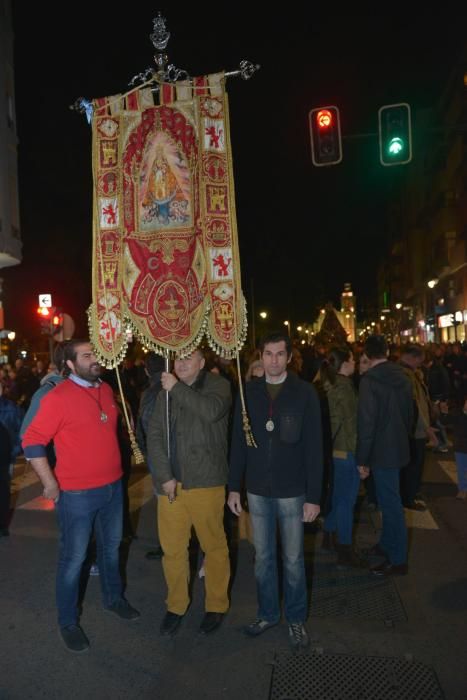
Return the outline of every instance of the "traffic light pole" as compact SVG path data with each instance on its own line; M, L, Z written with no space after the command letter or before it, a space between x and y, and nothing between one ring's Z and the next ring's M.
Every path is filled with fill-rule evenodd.
M53 359L54 343L53 337L50 335L48 339L49 349L49 363L53 363Z

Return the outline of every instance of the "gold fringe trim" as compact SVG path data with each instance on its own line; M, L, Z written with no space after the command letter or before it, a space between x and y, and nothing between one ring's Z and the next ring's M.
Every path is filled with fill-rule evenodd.
M248 325L246 306L246 302L244 297L242 294L241 306L242 305L242 328L238 330L237 319L236 320L236 325L235 344L230 348L222 347L219 343L213 336L209 327L209 309L206 317L206 328L205 333L207 341L211 349L222 358L229 359L233 359L242 348L247 337Z
M234 347L228 348L222 347L212 335L209 328L209 323L211 308L207 308L203 317L196 335L185 345L176 349L158 343L143 333L133 319L125 313L122 318L122 326L130 330L147 349L153 351L159 355L165 356L167 352L174 353L179 357L184 357L190 354L199 347L204 338L212 350L221 357L227 359L233 359L242 348L247 337L248 325L246 306L246 302L242 294L242 315L243 319L242 328L237 331ZM124 360L128 347L125 331L122 331L121 346L118 352L113 350L112 357L108 357L99 346L92 342L97 332L93 322L95 311L94 305L92 303L87 311L89 332L90 337L98 362L107 369L114 369Z
M93 317L95 314L95 309L94 304L91 304L87 310L89 334L91 344L92 344L96 357L101 365L107 369L114 369L124 361L128 347L128 342L126 338L126 334L122 332L122 345L119 351L117 352L112 344L112 357L106 356L97 344L98 332L94 325ZM96 342L94 342L93 338L96 338Z

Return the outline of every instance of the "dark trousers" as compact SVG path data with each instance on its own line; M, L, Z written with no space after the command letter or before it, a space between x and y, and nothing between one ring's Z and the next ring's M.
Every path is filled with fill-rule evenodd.
M420 490L425 456L426 442L426 438L420 439L411 439L410 447L411 457L409 464L404 467L401 471L400 479L401 495L403 505L413 504L417 494Z
M379 545L386 553L390 563L396 565L407 563L407 532L404 513L399 491L399 469L372 469L375 484L377 500L382 512L382 530Z
M367 500L369 504L376 504L377 502L376 490L374 480L373 474L371 471L369 477L364 480L364 486L366 493Z

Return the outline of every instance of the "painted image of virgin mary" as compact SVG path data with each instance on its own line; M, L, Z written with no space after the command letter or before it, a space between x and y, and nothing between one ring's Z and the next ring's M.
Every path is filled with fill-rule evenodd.
M140 195L139 202L140 228L144 231L191 226L192 219L191 202L191 184L186 159L180 147L164 132L159 132L148 138L140 172Z

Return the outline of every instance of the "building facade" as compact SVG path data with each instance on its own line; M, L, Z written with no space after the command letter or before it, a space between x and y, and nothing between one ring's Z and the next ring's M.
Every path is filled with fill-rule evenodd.
M392 244L386 261L380 266L378 280L381 312L386 305L382 330L395 341L448 342L467 340L467 97L467 47L463 48L446 86L444 93L433 108L416 114L413 125L414 145L414 161L405 167L405 179L392 200L389 218Z
M0 0L0 268L20 264L22 246L21 241L18 192L18 169L16 120L15 107L13 53L13 35L11 5L10 0Z

